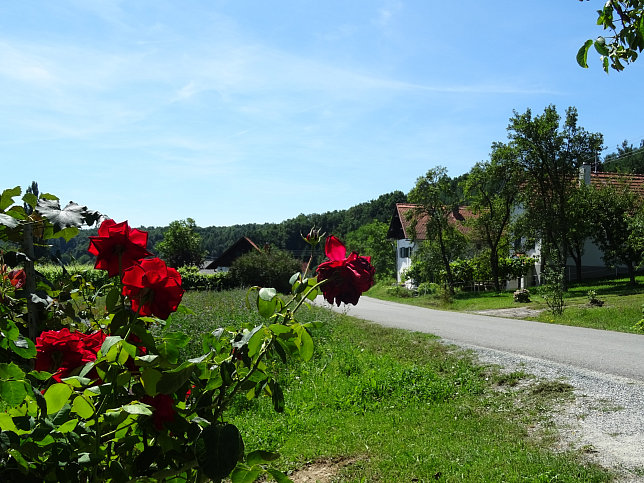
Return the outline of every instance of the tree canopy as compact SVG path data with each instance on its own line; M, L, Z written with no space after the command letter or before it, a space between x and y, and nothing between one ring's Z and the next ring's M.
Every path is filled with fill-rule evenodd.
M203 262L206 252L202 247L202 238L196 231L196 223L191 217L184 220L179 220L171 222L169 228L164 234L163 240L156 244L155 248L171 267L177 268L185 266L201 266Z

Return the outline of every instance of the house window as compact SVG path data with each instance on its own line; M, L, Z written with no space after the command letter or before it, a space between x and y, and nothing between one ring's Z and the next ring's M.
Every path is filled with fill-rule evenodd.
M402 247L399 249L400 257L401 258L409 258L411 255L411 247Z

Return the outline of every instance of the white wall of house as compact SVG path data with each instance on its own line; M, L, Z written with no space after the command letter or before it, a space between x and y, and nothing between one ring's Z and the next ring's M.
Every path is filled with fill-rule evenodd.
M400 283L404 282L403 273L405 270L411 266L411 256L415 250L416 246L415 243L408 239L399 239L396 243L396 266L397 282Z

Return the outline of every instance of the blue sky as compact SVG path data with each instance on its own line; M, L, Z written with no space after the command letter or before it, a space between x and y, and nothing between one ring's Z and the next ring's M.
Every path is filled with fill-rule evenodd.
M621 73L604 74L593 52L587 70L576 66L575 55L582 42L603 32L594 24L603 0L478 1L440 2L430 0L280 1L251 0L209 1L30 0L0 3L0 148L2 152L2 189L37 181L41 189L100 211L119 221L128 219L133 226L159 226L192 216L200 226L277 222L297 215L343 209L395 190L409 191L430 167L445 166L452 177L465 173L477 162L488 159L491 143L508 139L506 128L513 111L539 113L551 103L563 114L568 106L577 106L581 127L604 134L605 155L626 139L637 145L644 136L642 119L644 58Z

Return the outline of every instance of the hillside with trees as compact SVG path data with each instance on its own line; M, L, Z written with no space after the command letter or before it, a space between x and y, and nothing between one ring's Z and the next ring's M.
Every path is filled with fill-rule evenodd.
M301 214L294 218L288 219L280 223L254 223L229 226L194 227L194 231L202 238L202 249L207 252L207 258L211 259L218 256L242 236L248 237L260 247L266 244L289 252L296 257L307 256L307 247L300 234L306 234L314 226L329 234L333 234L342 240L351 232L375 221L388 224L394 211L395 204L408 201L406 195L401 191L395 191L380 196L376 199L356 205L345 210L336 210L319 214ZM89 236L96 235L96 229L93 230L82 230L79 235L66 243L61 239L52 241L54 245L54 252L58 252L62 260L68 263L74 260L83 263L91 261L87 250ZM156 254L158 250L157 245L162 242L169 227L149 227L139 227L148 232L148 248Z

